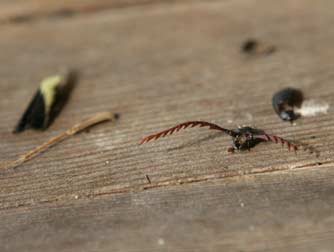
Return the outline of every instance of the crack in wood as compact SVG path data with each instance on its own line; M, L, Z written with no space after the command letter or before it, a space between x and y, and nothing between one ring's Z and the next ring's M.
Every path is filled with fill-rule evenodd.
M113 195L117 195L131 193L139 193L144 191L167 187L170 187L195 183L225 179L238 177L245 176L264 175L264 174L281 172L298 170L305 169L315 168L321 166L326 166L330 165L334 163L333 161L327 161L323 162L314 162L301 165L297 165L292 167L276 168L257 168L247 171L230 171L222 173L218 173L205 175L201 175L176 179L169 179L157 182L153 182L149 183L141 184L134 186L129 186L121 188L103 192L96 192L87 194L75 195L75 200L82 199L94 199L105 196ZM47 204L51 205L56 202L61 204L62 201L68 201L68 195L65 197L58 197L51 199L45 199L31 203L19 203L19 205L0 208L0 210L21 209L19 208L26 209L35 205L43 205Z
M121 189L113 190L106 192L102 192L86 195L86 197L94 197L103 195L116 194L139 192L152 189L163 187L174 186L193 183L202 182L221 179L230 178L241 176L255 175L262 174L292 170L314 167L321 165L327 165L333 163L331 160L326 162L315 162L293 167L275 168L256 168L249 171L233 171L206 175L202 175L190 177L187 177L179 179L170 179L162 181L157 182L153 182L136 186L125 187Z

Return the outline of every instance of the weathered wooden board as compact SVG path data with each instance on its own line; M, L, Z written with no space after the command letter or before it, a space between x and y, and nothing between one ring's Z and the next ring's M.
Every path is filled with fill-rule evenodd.
M1 1L0 18L0 25L5 24L25 23L44 19L67 18L77 15L89 14L93 13L95 14L99 12L114 9L118 9L130 7L147 6L163 3L169 4L177 1L169 0L97 0L93 1L85 0L70 0L72 1L64 0L14 0L6 1ZM197 0L182 0L182 2L193 2ZM180 0L176 2L181 2Z
M2 250L17 251L156 251L331 251L333 247L334 221L332 208L334 203L332 182L334 178L333 167L325 167L319 172L318 168L290 172L241 177L195 184L164 188L133 194L108 195L98 199L80 200L71 199L64 203L40 204L31 208L21 208L3 212L1 223Z
M120 113L122 118L116 123L105 123L65 141L18 168L0 172L0 251L179 251L330 251L334 248L333 179L333 109L326 115L299 119L295 126L282 122L272 110L271 99L273 92L285 86L294 86L302 89L307 97L332 102L334 87L332 83L334 52L331 48L334 37L334 1L295 0L291 1L237 0L235 1L185 2L169 4L157 4L110 10L89 15L77 15L70 18L45 19L1 26L0 110L1 162L11 160L67 129L75 123L100 111L108 110ZM67 68L76 68L82 73L80 81L67 106L47 132L28 131L18 136L10 133L42 78ZM142 137L184 121L201 119L211 121L230 128L245 124L252 125L288 139L301 141L314 147L321 153L319 157L302 151L295 155L276 144L261 144L249 152L228 155L226 150L231 143L228 137L203 129L192 129L159 141L141 146L137 144ZM278 51L268 56L248 57L240 53L240 44L250 36L277 45ZM153 183L148 185L146 174Z

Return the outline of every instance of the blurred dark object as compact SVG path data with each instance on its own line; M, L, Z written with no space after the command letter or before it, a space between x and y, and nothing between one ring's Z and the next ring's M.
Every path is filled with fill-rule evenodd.
M279 116L282 120L291 122L299 118L300 114L295 112L295 108L300 108L302 103L304 99L303 93L300 90L292 88L286 88L274 94L272 98L272 104L275 111Z
M30 128L44 130L48 128L59 114L62 109L67 103L69 98L72 91L76 85L78 80L78 71L71 70L65 75L57 75L45 78L41 83L41 84L35 95L31 101L16 127L13 133L19 133L25 130Z
M241 51L248 54L270 54L276 51L276 47L272 45L263 43L258 41L255 39L248 39L242 44L241 49Z

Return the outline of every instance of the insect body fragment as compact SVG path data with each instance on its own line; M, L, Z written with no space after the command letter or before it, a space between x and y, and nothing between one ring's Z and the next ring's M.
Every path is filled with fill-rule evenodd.
M209 127L209 129L218 130L232 137L232 147L228 148L228 152L233 152L236 150L249 150L257 145L258 143L270 141L276 143L286 144L289 150L297 151L298 149L297 145L293 144L290 142L280 137L273 135L266 134L263 130L253 128L249 127L242 127L232 130L226 129L219 126L215 124L203 121L191 121L183 123L176 125L176 126L158 133L151 135L142 139L139 144L142 144L165 136L170 135L182 129L185 129L189 127L193 127L197 126L202 127Z
M45 78L41 83L40 86L14 130L14 133L18 133L23 131L28 128L41 129L46 129L52 122L59 113L67 101L72 90L77 81L77 73L71 70L66 76L58 75L53 76Z
M235 136L232 136L232 145L233 146L228 149L229 152L234 152L234 150L249 150L259 143L264 140L258 138L254 138L254 135L262 135L265 133L261 130L256 129L249 127L241 127L234 130Z
M297 112L295 112L295 108L300 108L304 98L302 93L300 90L292 88L286 88L274 94L274 95L272 99L272 104L275 111L279 116L282 120L291 122L299 118L300 114Z

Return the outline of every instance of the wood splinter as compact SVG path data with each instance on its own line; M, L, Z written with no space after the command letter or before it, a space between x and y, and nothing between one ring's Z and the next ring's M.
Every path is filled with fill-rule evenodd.
M95 115L90 118L75 125L67 130L63 133L57 136L52 138L43 144L24 154L16 160L0 166L0 169L11 169L15 168L31 159L52 146L63 141L64 140L76 134L97 124L115 119L118 119L119 115L109 112L102 112Z

